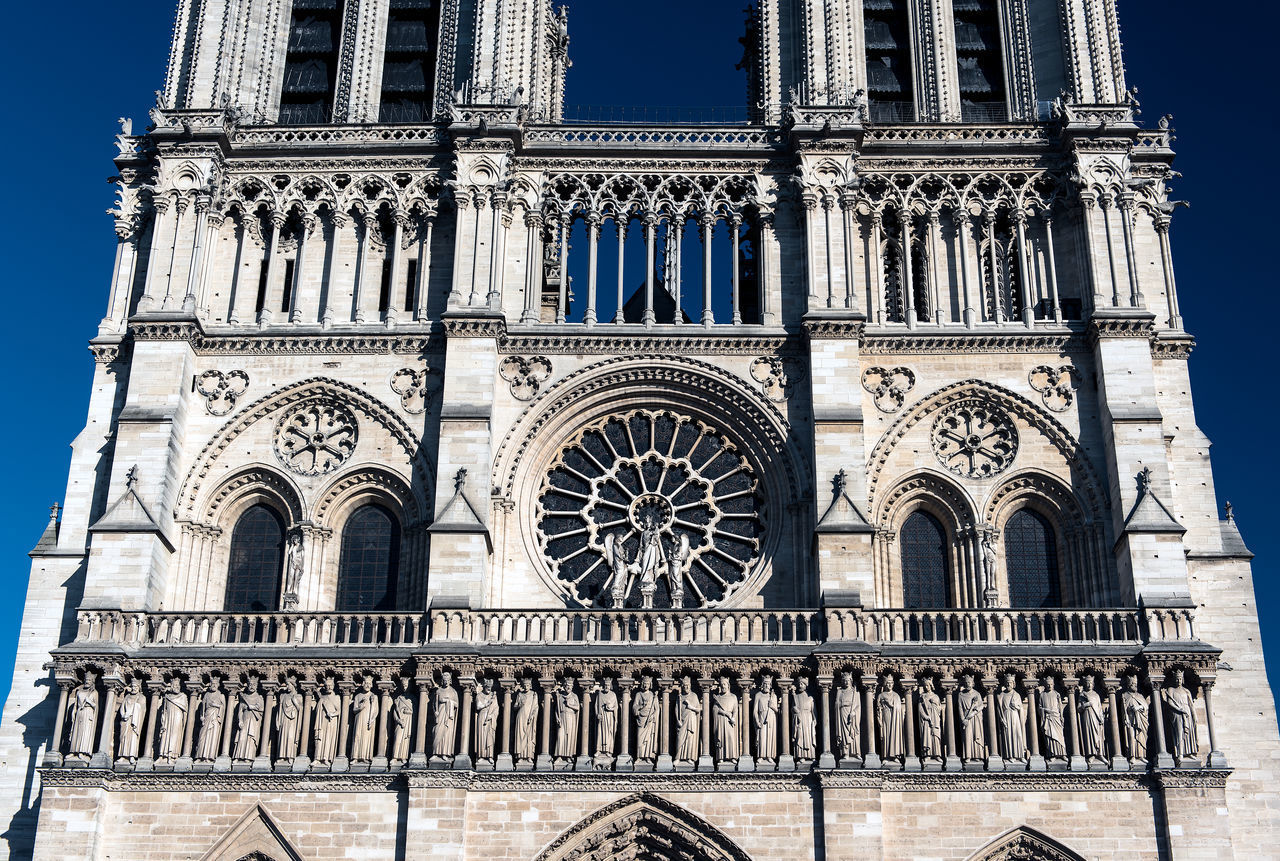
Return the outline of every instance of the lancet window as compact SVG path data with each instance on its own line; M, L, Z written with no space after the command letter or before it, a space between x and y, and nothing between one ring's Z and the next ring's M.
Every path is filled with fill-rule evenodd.
M979 244L986 319L998 322L1019 320L1023 312L1024 272L1015 227L1008 213L986 215L982 221L983 236Z
M936 517L924 511L916 511L907 517L900 532L901 549L903 602L905 608L940 608L950 606L949 571L946 531Z
M909 122L915 120L915 113L909 16L906 0L863 0L868 97L872 121L884 123Z
M283 124L321 124L331 122L332 118L343 16L343 0L293 0L279 115L279 122Z
M930 270L927 251L919 237L914 218L910 213L892 213L884 219L885 236L882 249L885 314L886 322L929 322L934 311L930 290Z
M383 123L418 123L431 121L436 62L439 7L436 0L391 0L388 17L379 117Z
M1004 532L1004 547L1009 593L1010 606L1020 608L1058 607L1062 604L1057 553L1057 543L1053 528L1049 521L1037 512L1024 508L1014 513L1006 524Z
M223 609L228 612L273 612L279 608L281 580L283 572L284 537L285 527L280 515L270 506L258 503L243 513L235 525L232 536Z
M961 98L961 119L965 122L1002 122L1008 119L1004 68L1001 44L1001 22L996 0L953 0L959 89Z
M338 578L336 609L341 612L358 612L396 609L398 572L400 549L400 527L396 518L381 505L369 504L357 509L348 519L343 529Z

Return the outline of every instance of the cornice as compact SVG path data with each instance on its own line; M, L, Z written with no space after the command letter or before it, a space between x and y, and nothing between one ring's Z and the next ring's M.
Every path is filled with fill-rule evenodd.
M240 332L206 332L197 321L149 321L136 319L129 325L129 334L133 342L158 341L186 341L197 355L364 354L388 354L421 355L443 351L443 344L438 333L428 330L411 333L392 332L348 333L308 332L287 333L267 331L258 333Z
M785 331L773 330L759 334L732 334L715 330L708 332L693 326L665 327L662 333L614 331L612 326L601 326L593 330L575 326L576 331L546 332L542 329L510 331L500 338L499 351L505 354L620 355L656 354L665 355L768 355L799 352L798 339Z
M1040 353L1058 355L1064 352L1084 352L1088 347L1083 335L1073 332L1012 331L987 333L971 332L951 334L943 333L931 334L892 332L868 330L863 337L862 353L876 355L993 353Z

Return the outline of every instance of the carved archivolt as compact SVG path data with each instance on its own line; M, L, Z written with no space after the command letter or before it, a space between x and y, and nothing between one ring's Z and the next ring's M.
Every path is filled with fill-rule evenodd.
M749 861L749 856L730 839L704 820L681 807L656 795L643 793L620 799L601 809L559 837L537 857L536 861L621 861L625 859L645 859L649 861L683 861L688 858L703 861Z
M1029 827L1021 826L1010 831L971 856L967 861L1084 861L1084 857L1058 842Z
M259 465L250 465L222 482L210 498L202 514L201 523L216 524L223 518L226 522L224 526L229 529L234 523L234 517L228 517L223 513L229 503L236 509L238 503L248 497L258 498L265 497L274 501L288 523L299 523L307 518L303 495L291 481L275 469Z

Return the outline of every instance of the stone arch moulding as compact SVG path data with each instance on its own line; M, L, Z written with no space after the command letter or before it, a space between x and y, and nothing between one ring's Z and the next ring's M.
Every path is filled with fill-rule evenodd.
M287 524L294 525L307 520L309 516L304 495L294 482L280 468L262 463L253 463L244 466L222 480L208 497L204 506L198 509L199 522L210 525L222 525L225 530L231 527L249 499L268 499L278 507Z
M184 480L177 498L177 507L183 519L191 519L198 506L206 481L223 452L240 436L259 421L268 421L285 409L309 402L338 403L367 420L386 429L410 462L413 475L413 484L421 488L425 498L430 498L434 467L412 428L389 406L360 388L330 378L314 377L285 386L266 395L239 412L214 435L199 454Z
M794 570L801 560L781 557L784 532L802 533L806 525L795 518L808 516L806 507L797 504L811 483L807 462L782 413L744 380L713 365L692 359L650 355L607 359L571 374L533 400L503 440L496 455L492 476L493 494L514 501L523 546L534 570L554 595L565 591L547 561L538 540L535 512L545 473L563 447L592 422L638 409L683 413L724 435L750 464L757 478L768 530L762 535L754 569L720 606L732 607L758 594L773 570Z
M1001 408L1042 434L1062 456L1071 473L1073 490L1088 511L1099 518L1109 503L1096 471L1078 441L1066 427L1047 411L1014 392L987 381L972 379L958 382L938 390L922 399L890 426L874 447L868 462L868 502L876 509L877 488L888 461L896 446L914 426L929 419L950 405L969 400L980 400Z
M303 861L301 854L293 847L278 824L260 804L255 804L201 857L201 861L240 861L244 859L270 858L274 861Z
M561 835L536 857L536 861L564 861L589 858L598 861L639 857L660 861L695 858L705 861L750 861L750 857L729 838L704 820L678 805L650 793L642 793L625 797L602 808Z
M1085 856L1075 852L1059 842L1036 830L1026 826L1020 826L1005 833L970 856L966 861L1086 861Z

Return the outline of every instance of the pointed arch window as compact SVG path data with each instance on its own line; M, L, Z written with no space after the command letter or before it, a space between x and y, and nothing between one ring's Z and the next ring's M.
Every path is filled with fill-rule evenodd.
M925 511L917 511L909 515L900 531L903 599L904 608L938 608L951 606L949 582L949 566L946 531L938 519Z
M279 608L283 560L285 526L279 514L267 504L256 504L241 515L232 532L229 563L223 607L226 612L273 612Z
M1006 566L1011 606L1020 608L1062 607L1056 541L1053 527L1046 518L1031 509L1021 509L1011 516L1005 527L1004 536Z
M343 529L339 567L336 609L341 612L364 612L396 609L398 581L400 529L398 520L385 507L370 503L358 509L351 515Z

